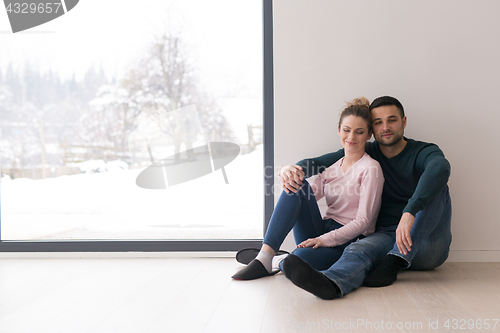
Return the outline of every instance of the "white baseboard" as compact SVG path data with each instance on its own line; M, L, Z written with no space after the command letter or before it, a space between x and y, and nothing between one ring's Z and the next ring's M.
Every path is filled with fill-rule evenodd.
M95 259L102 258L215 258L234 258L237 252L0 252L0 258L76 258L91 258ZM500 262L500 251L494 250L489 251L479 250L451 250L447 262Z
M450 250L450 253L447 262L500 262L500 250Z

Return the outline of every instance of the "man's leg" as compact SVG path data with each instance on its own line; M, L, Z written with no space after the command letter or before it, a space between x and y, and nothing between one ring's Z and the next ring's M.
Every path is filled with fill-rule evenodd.
M419 244L418 247L412 247L411 255L409 259L410 266L407 268L414 270L430 270L440 266L445 262L448 257L452 239L451 228L451 220L452 212L451 199L447 185L444 191L444 198L443 207L440 220L434 230L426 237L420 240L416 237ZM440 212L435 210L434 214L438 214Z
M416 214L414 224L410 233L412 244L411 250L405 255L399 252L396 243L380 266L367 276L365 280L364 285L372 287L380 287L390 285L396 280L398 272L402 268L408 268L420 270L425 270L434 268L442 264L446 259L448 255L451 242L451 200L448 187L447 185L438 196L422 210Z
M350 242L339 246L333 247L320 247L315 249L311 247L305 248L299 248L295 249L292 253L311 265L314 269L319 271L328 269L331 266L340 258L343 253L344 249L348 246Z
M354 239L349 241L344 244L333 247L321 247L314 249L313 247L301 248L296 248L292 253L308 263L316 270L323 270L327 269L339 259L345 249ZM319 237L318 236L343 227L343 225L331 219L327 220L323 220L323 229L317 236L311 236L311 233L304 229L304 223L297 222L293 228L294 239L297 245L309 238Z
M283 267L286 276L297 286L310 292L323 299L329 299L346 295L351 291L361 286L366 274L373 266L375 262L384 258L392 247L395 240L395 228L388 228L380 230L364 238L354 242L347 246L339 260L328 269L321 271L315 270L299 258L294 256L289 256L284 260Z

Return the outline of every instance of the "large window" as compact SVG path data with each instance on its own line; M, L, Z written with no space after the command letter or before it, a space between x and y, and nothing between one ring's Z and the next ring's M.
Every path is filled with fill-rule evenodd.
M1 239L0 248L5 251L99 251L234 250L261 240L272 206L272 166L272 136L272 34L271 1L245 0L190 0L105 1L90 0L80 3L64 16L26 32L0 35L0 77ZM1 30L9 30L8 22L2 22Z

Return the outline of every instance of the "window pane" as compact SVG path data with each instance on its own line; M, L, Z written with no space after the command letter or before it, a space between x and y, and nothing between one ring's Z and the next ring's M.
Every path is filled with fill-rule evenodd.
M0 87L1 225L2 240L129 239L256 239L262 237L264 204L262 129L263 108L262 93L262 2L253 0L175 1L154 0L140 1L87 1L79 4L66 15L23 34L0 34Z

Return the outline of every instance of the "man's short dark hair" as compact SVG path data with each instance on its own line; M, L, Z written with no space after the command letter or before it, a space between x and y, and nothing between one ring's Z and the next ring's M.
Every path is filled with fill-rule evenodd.
M396 98L389 96L381 96L383 97L379 97L372 101L372 102L369 108L370 111L375 108L388 105L392 105L396 106L399 110L401 115L401 119L405 117L404 109L402 105Z

